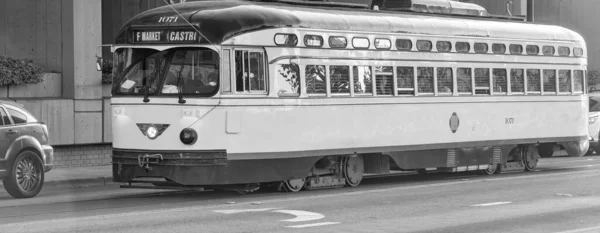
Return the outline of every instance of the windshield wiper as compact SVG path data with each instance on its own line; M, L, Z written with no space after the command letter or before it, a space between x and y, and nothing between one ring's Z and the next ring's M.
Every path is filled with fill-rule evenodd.
M177 84L177 88L179 96L178 96L179 98L178 103L183 104L187 103L186 102L183 98L183 80L181 76L181 74L178 75Z
M143 102L146 103L150 101L151 100L147 97L149 97L150 89L148 85L147 84L147 79L145 76L143 79L143 88L145 93L144 94Z

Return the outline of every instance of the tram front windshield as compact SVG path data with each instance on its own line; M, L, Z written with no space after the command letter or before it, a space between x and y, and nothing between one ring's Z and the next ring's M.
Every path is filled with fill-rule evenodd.
M113 81L113 96L126 95L177 95L179 94L197 96L212 96L217 92L219 83L218 64L219 58L217 53L210 49L198 48L178 48L162 51L144 48L121 48L116 51L114 56Z

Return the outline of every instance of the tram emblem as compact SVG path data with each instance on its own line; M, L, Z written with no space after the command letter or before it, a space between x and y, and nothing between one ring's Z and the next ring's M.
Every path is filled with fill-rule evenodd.
M458 115L454 112L450 118L449 123L450 128L452 132L452 133L456 133L458 129L460 123Z

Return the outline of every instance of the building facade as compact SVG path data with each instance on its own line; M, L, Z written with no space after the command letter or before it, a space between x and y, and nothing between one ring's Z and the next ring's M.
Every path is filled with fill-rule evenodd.
M44 83L36 84L9 86L0 86L0 99L9 99L23 104L36 116L48 124L52 144L56 149L57 167L97 165L110 162L112 134L111 129L110 84L102 84L101 72L96 71L95 58L96 54L101 54L107 59L111 59L111 55L107 49L97 49L97 45L113 43L115 34L126 21L143 11L168 4L178 3L185 0L18 0L0 0L0 55L24 59L30 59L45 69ZM594 11L600 7L600 1L592 0L547 0L534 2L530 0L512 0L510 4L503 0L459 0L478 4L486 8L491 14L521 16L527 15L528 1L534 3L533 18L535 22L561 25L581 33L587 41L589 53L589 69L600 69L600 52L596 42L600 40L600 34L593 23L598 17ZM370 0L338 0L348 2L370 2Z

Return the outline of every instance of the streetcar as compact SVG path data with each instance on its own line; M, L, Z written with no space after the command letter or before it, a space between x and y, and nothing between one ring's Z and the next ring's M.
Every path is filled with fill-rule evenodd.
M367 175L393 173L398 171L437 172L477 171L485 175L535 170L541 154L556 146L564 147L570 156L581 156L588 151L588 100L586 89L587 49L583 37L572 30L558 26L494 18L480 5L452 1L398 0L375 1L369 5L320 1L270 0L266 1L198 1L169 5L146 11L134 17L123 26L110 46L113 53L112 120L113 144L113 180L131 188L209 187L250 191L269 186L292 192L304 190L358 186Z

